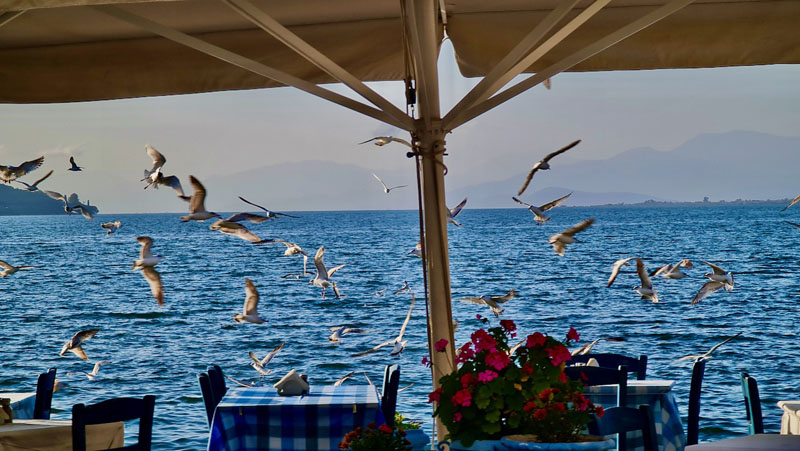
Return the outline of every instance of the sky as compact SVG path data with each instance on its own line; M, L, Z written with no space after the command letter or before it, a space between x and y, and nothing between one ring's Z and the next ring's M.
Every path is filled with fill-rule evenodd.
M185 178L192 174L203 180L282 163L323 160L355 165L380 173L401 173L413 178L413 167L401 146L380 148L356 144L373 136L391 134L408 138L399 131L372 119L291 88L268 89L67 104L25 105L0 105L0 164L16 164L45 154L44 169L55 168L56 172L46 183L49 190L78 193L106 212L180 211L186 207L165 196L151 197L144 203L129 200L140 191L142 172L152 164L144 150L148 143L166 155L165 173ZM551 151L579 138L583 141L579 149L559 157L563 163L607 158L638 146L669 150L700 134L747 130L785 136L800 136L800 66L777 65L737 68L569 73L554 76L551 90L538 86L460 127L447 137L448 189L507 178ZM445 41L439 63L443 115L478 81L461 77L455 65L449 41ZM403 109L402 84L395 81L369 85ZM65 171L70 154L86 169L79 174ZM238 200L220 200L219 211L235 210ZM348 93L343 86L332 85L337 92ZM303 210L303 205L294 205L294 210Z

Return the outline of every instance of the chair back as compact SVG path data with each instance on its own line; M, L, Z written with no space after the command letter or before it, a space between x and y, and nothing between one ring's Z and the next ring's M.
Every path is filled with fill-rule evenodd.
M573 366L564 368L565 374L571 379L581 381L584 386L590 386L614 384L619 386L617 394L617 406L625 406L627 398L627 379L628 372L624 365L616 369L603 367L585 366Z
M604 414L601 418L597 418L588 425L590 434L604 436L604 435L619 434L617 445L617 450L627 450L626 438L627 432L642 430L644 449L646 451L658 451L658 444L653 415L648 405L642 405L637 408L629 407L614 407L606 409Z
M699 437L699 417L700 409L701 389L706 363L706 359L699 359L693 364L690 389L689 394L688 415L687 434L687 445L694 445L698 443Z
M209 427L211 426L216 405L214 402L214 398L208 373L199 373L198 379L207 415L207 419Z
M133 420L139 419L138 443L113 449L114 450L147 451L151 450L153 420L154 414L155 395L147 395L142 398L113 398L91 405L77 404L72 407L72 431L73 451L86 451L86 426L91 425Z
M387 365L385 369L383 383L381 393L381 409L385 419L386 424L391 427L394 427L394 419L397 401L397 396L399 385L400 370L399 365L395 364L391 365Z
M215 364L208 366L207 370L211 385L211 389L213 396L213 403L215 407L227 392L227 387L221 367Z
M56 368L49 368L47 372L41 373L38 377L33 416L34 419L40 419L49 420L50 418L52 400L56 376Z
M749 434L763 434L764 432L760 398L757 385L757 382L755 378L750 377L748 373L744 372L741 375L741 380L749 428Z
M647 362L647 355L641 355L637 358L627 356L618 354L608 353L601 353L593 354L588 354L573 356L567 365L572 365L576 363L587 363L589 359L593 358L597 361L599 366L610 368L617 368L622 365L626 366L629 372L635 372L637 375L637 380L645 380L646 376Z

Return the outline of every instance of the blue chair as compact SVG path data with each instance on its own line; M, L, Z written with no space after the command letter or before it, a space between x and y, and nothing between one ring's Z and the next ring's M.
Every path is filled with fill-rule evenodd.
M208 366L207 370L211 386L211 390L213 395L213 403L215 407L227 392L227 388L224 376L222 370L218 365L214 364L215 365Z
M394 427L394 419L397 401L397 396L399 385L400 370L399 365L396 364L392 365L387 365L385 369L383 383L381 393L381 409L385 419L386 424L391 427Z
M741 375L741 380L749 428L749 434L763 434L764 432L760 397L758 391L757 382L755 378L750 377L748 373L744 372Z
M590 386L614 384L619 386L617 394L617 406L625 406L627 398L627 390L628 372L625 366L623 365L616 369L603 367L585 366L573 366L564 368L565 374L571 379L581 381L584 386Z
M147 395L142 398L113 398L91 405L77 404L72 407L72 433L73 451L86 451L86 426L91 425L134 420L139 419L138 443L114 449L112 450L151 451L153 418L154 414L155 396Z
M37 385L33 415L33 419L40 419L49 420L50 418L52 400L56 376L56 368L51 368L46 372L40 374L37 381Z
M627 449L626 438L627 432L641 430L643 437L643 443L645 451L658 451L658 446L657 437L653 415L648 406L642 405L637 408L629 407L613 407L606 410L602 418L597 418L588 425L589 433L593 435L597 435L602 436L614 434L619 434L617 441L617 449L623 451Z
M572 365L576 363L586 363L589 359L594 358L601 367L613 368L617 368L622 365L626 366L629 372L635 372L637 375L637 380L645 380L646 376L647 362L647 355L640 355L639 359L632 357L610 353L604 353L592 354L588 354L573 356L567 365Z
M208 373L199 373L198 379L207 415L207 419L209 427L211 426L215 409L217 404L214 401L210 379Z
M699 436L699 419L701 391L705 368L706 363L706 359L699 359L693 364L689 396L687 434L687 445L693 445L698 444Z

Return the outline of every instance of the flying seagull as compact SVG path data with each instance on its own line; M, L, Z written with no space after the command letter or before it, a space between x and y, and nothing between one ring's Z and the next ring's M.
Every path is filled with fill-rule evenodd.
M262 210L266 213L266 217L262 216L242 213L244 215L248 215L246 219L252 222L260 223L270 219L278 219L278 216L283 216L293 218L298 218L300 217L291 215L283 213L276 212L269 210L264 207L249 201L240 196L238 196L240 200L246 203L256 207ZM263 219L257 219L259 218L265 218Z
M162 168L166 161L165 157L158 151L149 145L146 145L146 151L153 161L153 167L149 170L144 169L144 177L141 181L147 180L148 182L144 189L152 186L157 190L159 185L171 187L177 194L177 196L183 200L190 201L189 197L185 196L182 186L178 177L173 175L169 176L163 175Z
M18 180L13 180L16 181L16 182L26 186L27 191L38 191L38 184L40 183L49 177L53 172L53 170L50 170L46 175L39 179L37 181L30 185L25 182Z
M405 292L410 292L412 291L407 281L404 281L402 286L398 289L393 292L392 294L397 294Z
M106 229L106 234L107 236L119 229L121 228L121 222L119 220L112 222L102 223L101 226L102 228Z
M0 268L3 268L0 271L0 277L4 278L9 275L13 274L21 270L25 270L29 269L38 268L38 266L24 265L19 266L15 266L11 265L4 261L0 260Z
M573 236L575 234L585 230L593 224L595 218L589 218L579 223L563 232L553 235L549 239L548 243L552 244L554 250L557 255L563 256L567 245L577 241Z
M369 331L364 329L356 328L348 328L344 326L337 326L329 328L332 333L328 338L330 342L339 342L342 336L346 334L353 333L368 333Z
M186 222L191 220L200 221L216 217L219 219L220 215L216 213L207 211L204 204L206 193L204 186L194 176L190 175L190 182L194 190L194 191L190 199L189 214L180 218L181 221Z
M100 329L90 329L81 331L75 334L70 340L65 343L58 355L63 356L68 351L72 352L83 360L88 360L88 357L82 347L83 342L92 338Z
M667 264L653 271L649 275L652 277L658 275L665 278L676 279L680 279L688 276L687 274L681 271L680 268L693 268L693 265L690 260L684 259L674 265Z
M606 337L602 338L599 338L570 352L572 356L583 355L589 354L594 346L598 343L603 340L610 341L616 341L618 342L625 341L625 339L621 337Z
M100 366L105 364L112 363L109 361L99 361L95 363L92 371L90 372L79 371L75 372L68 372L67 375L72 375L85 374L89 380L94 381L98 374Z
M723 345L738 337L742 335L743 331L736 334L715 345L711 348L705 353L701 355L688 355L680 358L675 361L692 360L696 362L702 360L706 360L711 358L711 354Z
M250 278L245 278L245 291L246 297L244 303L243 313L234 315L233 319L238 323L248 322L256 324L260 324L265 322L265 320L259 316L257 311L259 299L259 295L257 289Z
M507 293L507 294L500 296L483 295L478 297L468 297L457 299L460 301L489 306L496 317L500 315L505 310L500 308L499 304L507 302L517 296L514 288Z
M336 386L341 386L345 381L351 377L354 373L353 371L352 371L347 374L336 381L335 382L333 385Z
M44 156L39 157L39 158L21 163L19 166L6 165L0 165L0 178L3 182L8 183L33 171L41 166L44 160Z
M527 175L525 180L522 186L518 192L518 195L522 195L528 186L537 170L550 170L549 160L571 149L581 142L581 140L577 140L564 147L547 155L541 160L535 164L533 166Z
M653 287L644 263L640 258L636 258L637 266L637 272L641 281L641 287L635 287L634 290L640 295L642 299L648 299L657 304L659 301L656 290Z
M238 223L225 220L219 219L210 225L210 230L215 230L228 235L234 236L246 241L256 244L271 242L271 240L264 240L250 231L244 226Z
M734 286L734 278L732 273L726 271L720 267L711 263L704 261L704 263L708 264L712 269L714 273L707 273L703 275L710 280L715 282L719 282L723 283L725 290L729 291L733 290Z
M411 149L413 147L410 142L403 139L389 136L378 136L359 143L359 145L368 143L374 141L375 146L383 146L392 142L396 142L407 146Z
M146 147L146 151L153 161L153 166L149 171L145 170L143 181L149 178L158 171L162 168L166 161L165 157L158 151L152 147L148 144Z
M351 355L353 357L358 357L372 353L385 346L389 345L393 345L393 349L390 353L391 356L399 355L405 348L407 340L403 340L404 333L409 322L415 305L415 297L412 293L412 302L404 322L401 327L399 335L393 339L380 344L369 350Z
M612 272L609 278L608 282L607 287L611 287L611 286L615 280L623 266L629 266L628 261L635 257L629 257L623 259L617 260L612 266Z
M134 261L133 270L141 269L144 277L150 286L152 294L157 301L159 306L163 306L164 293L160 275L153 267L161 261L161 256L151 254L152 239L146 236L141 236L136 239L141 245L140 258Z
M316 253L314 259L314 263L316 270L316 275L309 283L315 286L322 288L322 297L325 298L325 291L327 287L332 287L337 298L341 297L336 283L330 280L331 276L340 269L345 266L344 264L334 267L329 270L326 269L323 259L324 257L324 246L321 246Z
M251 366L264 376L268 375L273 371L265 368L267 364L271 362L279 351L281 351L285 344L285 341L278 346L267 354L263 359L259 359L251 350L249 353L250 358L253 360L250 364Z
M415 246L415 247L408 252L409 255L413 255L417 257L422 257L422 241L420 240Z
M455 220L455 219L460 213L467 202L467 198L463 199L457 206L453 208L448 211L448 222L456 225L457 226L463 225Z
M785 207L780 211L784 211L786 210L797 203L799 200L800 202L800 196L797 196Z
M570 197L572 193L570 193L560 198L537 207L533 205L524 202L515 197L512 196L512 199L516 202L527 207L534 216L534 221L540 225L552 219L543 213L557 206Z
M694 305L702 301L711 294L716 291L726 286L725 282L712 281L708 281L703 285L693 298L690 305Z
M294 243L291 243L281 239L274 239L270 242L285 244L286 248L283 255L286 256L292 256L297 254L301 254L307 256L308 254L298 245Z
M67 196L58 192L46 190L41 190L44 194L53 199L62 201L64 204L64 210L68 215L72 214L74 210L78 210L82 216L89 220L93 220L93 216L89 210L88 206L78 203L74 205L70 205Z
M400 185L392 187L387 187L387 186L377 175L373 173L373 177L380 182L383 187L385 194L389 194L391 190L404 187L406 187L409 185Z
M71 156L69 161L71 165L71 167L67 169L70 171L74 171L75 172L80 171L84 168L78 166L75 161L74 156Z

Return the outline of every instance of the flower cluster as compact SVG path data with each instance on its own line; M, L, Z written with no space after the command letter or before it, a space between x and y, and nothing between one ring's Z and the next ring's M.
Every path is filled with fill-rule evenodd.
M362 451L411 451L412 449L410 441L404 438L406 434L402 428L393 428L383 423L379 428L375 422L368 424L366 429L359 427L347 433L339 444L339 448L343 450Z
M429 394L429 402L437 403L434 415L440 418L449 431L449 438L470 446L475 440L494 439L513 434L535 434L541 442L574 442L594 414L603 415L602 407L595 406L584 396L582 382L568 379L563 370L571 355L565 344L549 336L536 332L527 336L512 349L508 340L516 336L517 327L512 320L502 320L499 327L479 329L471 334L470 341L456 350L457 370L440 378L440 387ZM579 339L579 334L571 327L566 338L566 344ZM445 349L447 343L437 344L436 349Z

